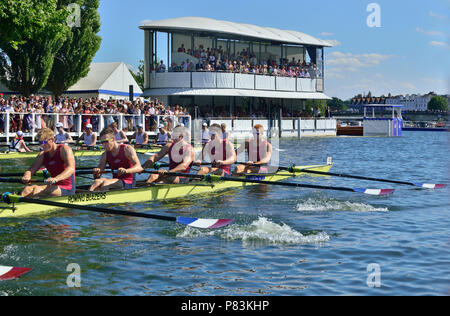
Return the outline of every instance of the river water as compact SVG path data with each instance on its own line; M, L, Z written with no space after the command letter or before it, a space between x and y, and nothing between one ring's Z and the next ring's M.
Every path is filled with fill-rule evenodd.
M193 229L169 222L67 210L31 218L0 219L0 265L34 267L33 271L19 279L0 282L0 295L450 295L450 215L449 187L439 190L417 189L413 187L333 177L304 177L293 181L331 186L386 188L396 188L394 195L379 197L346 192L303 189L275 186L257 186L247 189L238 189L204 197L190 197L173 201L134 204L130 202L110 207L175 216L179 215L216 218L234 218L235 222L228 227L211 231ZM325 163L328 156L333 156L334 165L331 171L415 182L450 183L450 134L434 132L405 132L402 138L354 138L280 139L280 165ZM2 162L3 170L23 170L30 161ZM73 278L71 262L80 267L79 284ZM95 158L82 158L83 165L94 165ZM1 192L11 190L11 185L1 184Z

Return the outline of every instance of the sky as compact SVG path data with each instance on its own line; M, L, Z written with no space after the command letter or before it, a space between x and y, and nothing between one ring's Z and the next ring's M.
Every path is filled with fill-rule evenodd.
M317 38L331 41L335 46L325 49L325 94L345 100L359 94L366 94L370 91L373 96L407 94L423 94L433 91L439 94L450 94L450 0L376 0L318 0L314 1L292 0L285 0L281 2L270 0L238 0L216 1L193 0L189 1L115 0L101 0L99 10L102 26L99 34L102 38L101 47L94 58L93 62L108 62L123 61L133 69L137 69L140 60L144 58L144 32L138 28L143 20L159 20L187 16L205 17L209 18L303 32Z

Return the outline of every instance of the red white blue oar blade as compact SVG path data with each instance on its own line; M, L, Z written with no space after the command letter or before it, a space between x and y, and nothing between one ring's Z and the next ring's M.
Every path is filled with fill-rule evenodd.
M353 188L354 191L357 192L365 194L379 196L392 194L394 191L394 189L377 189L359 188Z
M234 219L206 219L187 217L177 217L177 218L176 222L192 227L206 229L211 229L224 227L232 223Z
M423 188L432 189L436 189L445 188L446 186L446 184L435 184L419 183L412 183L416 186Z
M0 281L11 280L18 278L23 275L31 271L33 269L31 268L20 267L0 266Z

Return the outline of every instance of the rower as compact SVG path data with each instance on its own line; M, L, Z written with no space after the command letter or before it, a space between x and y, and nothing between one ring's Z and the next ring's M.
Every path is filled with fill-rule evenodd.
M250 140L246 141L245 144L237 149L236 155L239 155L242 151L246 150L248 154L248 161L244 164L237 165L234 172L236 175L248 173L262 173L267 172L267 167L265 167L270 161L272 153L272 146L264 137L264 129L262 125L256 124L254 127L252 132L253 136Z
M169 172L186 173L190 173L190 166L194 159L194 148L189 144L190 140L189 134L185 127L177 126L173 131L173 137L171 142L162 147L160 151L148 159L143 166L145 168L152 168L154 164L163 158L168 154L169 160ZM151 174L146 183L160 182L161 183L183 183L188 182L188 178L180 177L167 176L164 174L168 171L164 169L160 169L157 174Z
M227 139L229 138L229 134L226 130L226 126L227 127L225 123L221 123L220 127L222 132L222 139Z
M80 142L83 141L83 147L91 147L96 146L97 140L97 135L92 129L92 124L87 124L85 130L85 131L80 137Z
M26 171L22 178L22 182L26 184L30 182L31 178L41 167L45 167L49 172L51 177L46 180L44 185L34 185L25 187L21 194L24 197L36 198L37 197L66 196L75 194L76 185L75 182L75 159L72 150L68 145L62 144L56 144L54 133L51 129L44 128L36 135L43 150L39 153L31 167Z
M102 154L98 167L93 169L93 175L97 178L89 189L91 191L106 191L112 189L131 189L136 187L136 174L143 171L135 150L131 145L123 144L119 144L114 137L114 131L112 127L107 127L100 134L100 141L106 151ZM106 168L106 163L114 172L113 179L99 178Z
M55 135L56 143L57 144L63 144L72 143L74 142L72 138L69 134L70 133L66 133L61 122L56 123L56 125L58 132L59 133Z
M113 130L114 135L113 135L117 143L128 143L128 139L124 132L123 131L118 129L118 125L117 122L114 122L110 125Z
M225 174L229 176L231 172L231 165L236 162L236 153L234 147L232 143L226 139L222 139L223 132L222 134L221 126L217 124L212 124L209 129L209 133L211 137L211 141L206 144L203 150L202 155L204 157L208 157L212 163L211 167L202 167L197 174L202 175L210 173L217 175L224 176ZM200 165L202 161L198 160L194 164Z
M164 125L160 123L159 127L159 131L156 136L156 139L155 144L157 145L164 146L169 143L171 136L165 129Z
M112 127L107 127L100 134L100 141L106 151L102 154L98 167L93 169L93 175L97 178L89 189L91 191L106 191L112 189L131 189L136 187L136 174L142 171L142 168L140 162L134 149L131 145L123 144L119 144L114 137L114 131ZM106 168L106 163L114 172L113 179L99 178Z
M208 128L207 123L203 123L202 128L201 136L202 142L202 146L204 147L210 140L210 134Z
M135 140L135 147L142 147L148 144L148 134L144 131L143 124L138 124L137 126L137 130L134 134L132 138Z
M12 140L9 147L9 151L16 152L31 152L31 151L27 146L24 140L22 131L17 131L16 133L16 137Z

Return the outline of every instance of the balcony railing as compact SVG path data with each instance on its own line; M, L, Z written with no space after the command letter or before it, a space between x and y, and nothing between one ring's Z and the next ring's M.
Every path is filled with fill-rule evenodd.
M289 77L273 76L254 74L233 73L221 72L152 72L150 80L150 89L157 89L165 88L169 89L178 88L221 89L236 89L259 90L271 91L294 92L310 92L323 91L323 79Z

